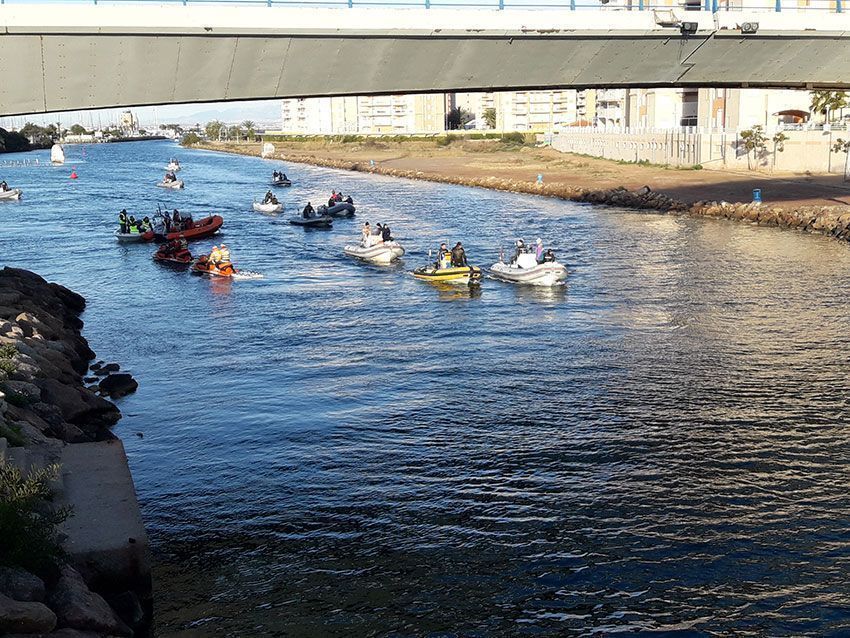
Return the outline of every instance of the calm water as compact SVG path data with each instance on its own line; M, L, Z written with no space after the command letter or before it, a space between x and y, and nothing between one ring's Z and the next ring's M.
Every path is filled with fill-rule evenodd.
M848 429L850 246L823 238L739 224L629 213L531 197L285 165L296 186L282 194L286 204L322 201L333 187L354 195L359 215L328 232L307 231L249 210L277 163L175 148L163 142L70 148L81 179L70 182L67 168L0 168L1 177L26 190L23 203L0 205L0 255L6 264L29 267L87 296L86 335L101 358L120 361L142 383L138 393L120 403L125 416L116 431L125 441L155 553L160 636L464 636L589 635L626 630L684 635L845 635L850 629L850 433ZM266 275L257 281L209 281L151 262L151 246L118 246L111 235L119 208L150 214L158 203L194 212L220 211L237 265ZM486 280L479 293L438 289L406 275L441 240L463 240L472 263L491 264L500 245L518 236L545 238L572 270L567 290L546 294ZM346 261L340 251L365 219L388 222L410 253L399 268L380 269ZM164 192L153 186L172 154L184 163L185 192Z

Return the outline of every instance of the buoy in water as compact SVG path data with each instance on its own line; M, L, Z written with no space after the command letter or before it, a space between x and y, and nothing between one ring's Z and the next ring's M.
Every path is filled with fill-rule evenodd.
M77 172L76 174L75 168L72 168L72 172L70 175L70 179L77 179L78 177Z

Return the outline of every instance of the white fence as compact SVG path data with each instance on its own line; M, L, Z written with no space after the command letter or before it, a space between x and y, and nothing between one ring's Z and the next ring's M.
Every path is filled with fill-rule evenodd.
M823 173L843 173L845 164L845 153L832 151L833 146L838 139L849 140L850 136L846 130L781 130L787 139L776 146L771 140L776 131L765 132L767 139L764 149L756 153L747 154L739 131L705 131L689 128L667 130L601 129L586 127L563 129L551 136L552 146L559 151L588 155L616 160L678 166L700 165L706 168L721 168Z

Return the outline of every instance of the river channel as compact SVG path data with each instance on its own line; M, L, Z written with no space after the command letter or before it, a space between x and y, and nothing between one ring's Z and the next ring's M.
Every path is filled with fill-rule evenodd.
M850 383L850 246L823 237L723 221L638 213L515 194L390 178L185 149L163 142L68 147L69 166L0 167L0 177L25 190L23 202L0 204L0 263L29 268L86 296L85 334L100 357L119 362L141 382L138 393L119 402L125 416L115 429L126 446L154 552L158 636L579 636L626 630L674 635L837 635L850 629L850 436L848 402ZM150 215L158 206L225 216L223 235L239 267L263 273L263 280L213 281L154 263L149 245L119 245L112 236L119 209ZM440 241L464 241L471 263L487 266L517 237L543 239L570 268L568 287L549 293L486 280L479 289L435 287L408 275ZM409 252L398 267L369 267L344 258L342 251L364 221L388 223ZM298 205L325 200L333 188L354 196L359 214L327 231L300 229L285 222ZM276 217L250 211L274 170L283 167L295 185L278 193L289 211ZM171 155L181 159L186 190L167 193L154 187ZM1 157L43 163L47 152Z

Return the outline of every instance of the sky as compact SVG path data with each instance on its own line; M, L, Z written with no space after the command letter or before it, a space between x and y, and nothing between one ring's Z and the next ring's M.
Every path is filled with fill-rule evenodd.
M259 100L194 104L178 104L153 107L144 107L130 108L142 126L152 128L159 124L171 124L192 125L196 123L204 124L212 119L219 119L228 123L236 123L251 119L261 127L274 127L280 125L281 115L281 100ZM87 128L104 127L116 123L121 112L129 109L121 108L8 117L0 117L0 127L7 128L20 127L28 121L41 125L58 122L67 127L77 123Z

